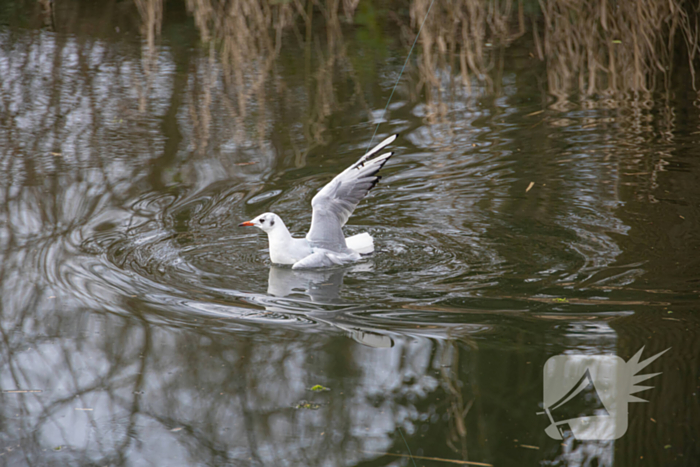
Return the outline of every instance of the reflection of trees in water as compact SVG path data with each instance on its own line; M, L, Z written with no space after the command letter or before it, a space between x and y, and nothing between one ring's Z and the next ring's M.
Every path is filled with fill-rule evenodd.
M3 394L3 417L6 426L1 435L4 447L22 447L4 455L8 465L14 462L43 465L52 460L65 463L176 463L186 459L199 463L249 465L319 465L357 462L369 453L381 452L402 441L391 439L396 423L408 430L424 413L415 405L437 385L429 373L432 352L441 352L427 339L411 342L401 339L393 350L364 348L343 337L281 331L266 333L266 337L239 330L234 335L214 321L179 331L144 319L153 313L146 308L126 318L84 309L68 300L49 306L31 301L26 308L4 308L6 319L0 327L3 336L2 373L3 389L40 389L41 393ZM321 403L317 410L293 408L303 400ZM318 395L307 390L320 382L332 390ZM18 330L24 326L33 326L31 336Z
M401 342L382 356L343 339L319 341L317 335L276 335L275 345L238 331L235 336L194 328L180 334L160 324L148 308L127 317L83 309L81 302L54 298L56 283L85 288L89 294L108 294L75 274L66 256L84 260L81 242L99 228L111 229L136 190L159 189L182 176L188 184L253 177L263 179L276 163L277 116L293 108L302 130L286 128L290 144L305 148L326 142L328 119L343 102L335 92L340 77L354 77L340 18L352 16L358 2L257 4L234 2L242 15L206 13L220 5L189 1L205 46L191 61L176 61L175 52L157 47L163 4L145 0L137 2L145 41L141 59L131 46L29 31L18 41L0 43L0 146L0 219L2 383L45 392L3 395L4 427L19 422L20 430L0 430L6 446L31 444L23 453L26 463L46 464L48 450L65 444L72 449L52 452L52 458L121 463L137 452L156 463L168 454L217 464L261 459L275 466L289 459L304 465L324 451L332 464L355 459L359 447L374 452L391 446L391 428L424 413L413 404L436 386L427 373L439 346L426 339L416 341L409 353ZM504 67L494 35L514 47L524 24L531 27L546 67L549 91L558 97L573 90L592 94L610 88L601 100L582 98L581 107L608 108L623 116L626 153L618 171L604 167L603 181L617 178L620 191L635 182L634 194L651 201L658 176L670 154L676 117L670 104L651 117L654 103L646 90L670 82L670 73L658 69L674 63L665 26L647 24L651 7L644 2L639 25L627 12L618 18L606 13L604 34L592 26L560 41L565 31L574 30L561 2L545 2L546 20L507 2L442 3L427 27L409 90L415 97L425 88L428 101L427 119L431 124L450 109L450 97L470 99L469 85L498 93ZM452 418L448 441L464 458L469 434L456 417L474 409L459 391L456 364L442 376ZM304 57L308 80L301 86L286 83L277 67L284 36L296 38L310 48ZM289 407L308 395L305 388L320 381L322 371L346 385L330 391L328 405L315 412L295 411ZM414 381L417 374L426 387L398 383L379 412L363 391L385 394L375 381ZM648 132L655 131L669 144L669 151L651 156L645 147ZM672 391L669 386L655 390L655 408L688 394L685 388ZM692 38L693 31L684 25L689 14L680 7L668 15L685 38ZM407 41L416 30L428 5L412 3ZM381 421L386 428L377 435L363 437L356 432ZM586 10L581 16L590 25L602 20L602 10ZM604 158L620 157L620 147L607 140ZM558 113L546 123L565 127L574 121ZM65 26L67 11L51 12L58 30ZM559 99L552 110L565 113L573 104ZM160 208L132 217L146 224ZM593 169L600 160L591 158L573 169ZM234 123L223 125L214 111L229 114ZM605 125L613 122L592 118L582 125ZM359 80L353 80L353 96L361 101ZM115 306L139 311L140 303L121 303ZM332 426L322 438L311 426ZM296 165L303 165L306 150L297 150ZM626 31L618 44L612 31ZM314 26L320 20L326 28L321 35ZM332 353L318 348L322 345L335 346ZM176 160L186 169L170 170ZM172 135L181 131L185 145ZM651 335L646 327L634 335ZM688 333L679 328L677 342ZM307 364L321 354L326 360ZM186 73L171 70L184 64ZM162 130L167 125L178 127L177 131ZM637 52L632 38L642 42ZM558 48L570 43L572 52ZM687 360L677 366L688 370Z
M178 77L171 74L173 55L156 47L148 60L138 58L139 47L28 31L18 40L0 43L0 116L0 209L0 338L0 377L4 390L42 390L38 393L3 394L1 436L7 464L81 464L182 463L184 459L208 464L337 465L374 457L364 452L384 451L393 445L393 429L397 423L409 424L421 414L414 403L436 384L428 374L435 345L429 338L411 343L412 355L401 359L403 339L393 349L362 349L343 336L268 330L269 334L217 328L217 322L183 328L140 302L104 289L104 284L84 270L95 266L98 277L102 266L83 242L105 232L115 235L153 221L165 208L160 205L130 205L140 192L161 189L177 177L169 172L175 158L187 165L191 154L172 146L172 133L161 128L179 116L185 140L193 125L178 104ZM370 394L384 392L379 382L405 380L405 372L421 375L420 381L386 398L381 410L372 404ZM316 399L307 389L318 382L331 387L332 391L319 397L323 407L313 411L291 408L302 400ZM242 176L238 173L194 176L192 182ZM261 157L255 167L260 173L270 168ZM198 170L203 166L226 162L200 159ZM96 308L86 308L83 298L90 297ZM128 218L131 224L119 227Z

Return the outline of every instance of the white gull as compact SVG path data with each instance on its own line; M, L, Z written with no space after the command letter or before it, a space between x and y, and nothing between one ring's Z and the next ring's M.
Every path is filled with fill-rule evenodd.
M395 140L398 135L393 135L377 145L321 189L312 200L312 218L310 230L305 238L293 238L281 218L273 213L264 213L249 221L239 224L239 226L253 226L267 232L271 262L278 264L292 264L293 269L328 267L351 263L359 260L362 254L367 254L374 251L373 239L367 232L345 238L342 229L358 204L376 184L380 178L377 173L394 153L387 153L371 158Z

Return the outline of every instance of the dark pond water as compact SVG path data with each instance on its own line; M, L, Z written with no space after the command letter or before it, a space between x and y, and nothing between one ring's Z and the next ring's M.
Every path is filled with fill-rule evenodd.
M483 75L460 72L460 57L443 61L433 22L420 43L390 103L383 111L417 30L414 7L363 3L347 14L336 4L230 2L238 13L212 14L204 0L162 5L158 1L84 2L2 2L0 23L0 457L2 465L137 465L332 466L552 465L573 466L696 465L700 451L700 101L686 57L678 52L649 92L628 87L629 74L596 90L561 87L563 73L530 32L507 43L483 43ZM400 132L383 179L348 222L346 233L371 232L377 252L349 268L301 272L269 264L266 237L236 225L268 210L279 214L295 234L304 235L310 223L310 200L318 189L362 154L379 123L377 139ZM618 439L586 440L563 428L561 440L548 437L548 358L558 356L620 356L623 366L643 347L642 360L671 348L639 374L662 373L640 384L653 388L635 394L649 403L630 402L630 389L617 381ZM551 409L555 421L584 416L609 381L599 371L592 391L579 393L580 410ZM543 19L526 4L525 12L542 28ZM612 411L605 395L593 413ZM614 44L630 47L624 36Z

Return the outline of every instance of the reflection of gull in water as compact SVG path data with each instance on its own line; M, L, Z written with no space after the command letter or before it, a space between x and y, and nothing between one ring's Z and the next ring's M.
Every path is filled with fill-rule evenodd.
M352 263L358 261L362 254L371 253L373 249L373 238L367 233L359 234L346 239L342 229L358 204L376 184L380 178L377 173L394 153L387 153L373 157L396 139L397 135L393 135L380 143L332 180L317 193L312 200L312 218L310 230L305 238L293 238L281 218L273 213L264 213L252 220L240 224L240 226L255 226L268 234L270 257L274 264L292 264L293 269L329 267Z
M307 296L314 302L321 304L329 304L338 300L344 276L348 269L318 270L296 270L275 266L271 266L269 275L268 294L280 298L289 296L293 294L303 294ZM393 346L393 339L387 335L379 333L369 328L352 323L342 322L342 316L332 311L332 316L324 317L314 314L314 319L322 321L335 327L343 329L349 336L359 343L372 347L384 348ZM281 303L275 302L275 304L268 303L264 306L268 311L283 312L289 312ZM350 270L356 271L362 270L364 265L358 265Z
M344 269L322 270L294 270L273 265L270 268L268 286L268 294L278 297L285 297L295 293L301 293L307 295L312 301L322 303L330 303L338 298L340 290L346 270Z

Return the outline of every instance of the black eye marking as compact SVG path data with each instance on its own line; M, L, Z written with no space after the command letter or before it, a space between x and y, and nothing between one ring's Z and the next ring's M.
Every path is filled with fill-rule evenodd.
M274 226L274 219L270 221L270 225L273 226Z

